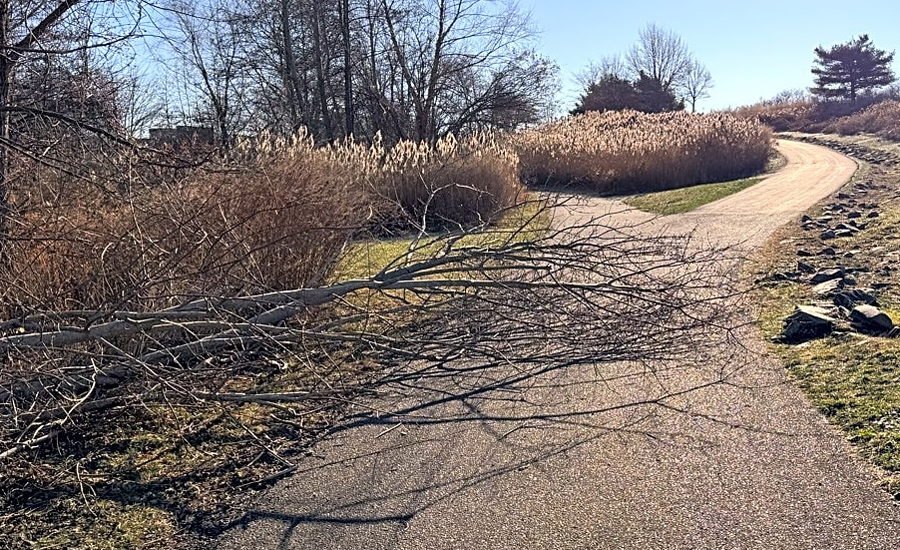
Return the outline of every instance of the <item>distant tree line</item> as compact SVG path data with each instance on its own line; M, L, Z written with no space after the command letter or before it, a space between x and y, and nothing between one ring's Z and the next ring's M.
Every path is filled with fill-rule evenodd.
M584 91L572 112L576 114L588 111L612 111L630 109L646 112L659 112L683 110L688 103L694 112L700 100L708 97L714 82L707 68L694 57L684 40L677 34L651 23L639 33L638 40L624 57L620 56L606 57L598 63L591 63L577 78Z
M486 128L512 129L539 121L549 114L557 87L557 66L531 48L532 28L528 18L510 1L462 0L209 0L199 3L186 0L168 0L168 28L159 57L171 66L167 76L174 84L165 102L169 117L213 126L224 144L237 133L265 131L286 136L305 126L319 142L351 136L366 138L379 133L387 143L402 139L433 141L449 133L463 133Z

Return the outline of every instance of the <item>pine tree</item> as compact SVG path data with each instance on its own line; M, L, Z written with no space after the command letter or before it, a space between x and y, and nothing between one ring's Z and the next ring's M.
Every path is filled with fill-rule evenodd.
M816 87L809 89L813 94L828 99L838 98L855 102L861 93L882 87L894 83L895 77L890 67L894 54L875 48L867 35L863 35L846 43L833 46L829 49L819 47L815 49L816 59L812 72L815 76Z

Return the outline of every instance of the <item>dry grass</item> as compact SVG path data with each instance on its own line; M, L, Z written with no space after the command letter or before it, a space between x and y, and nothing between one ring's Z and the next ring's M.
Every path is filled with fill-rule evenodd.
M892 140L900 140L900 102L890 99L881 100L874 98L856 105L844 102L815 102L811 100L785 103L765 103L744 107L733 111L733 115L743 118L756 120L779 132L829 133L844 135L870 134Z
M756 121L740 120L727 114L697 115L683 113L646 114L626 111L618 113L591 113L566 119L515 136L513 141L521 159L523 177L528 183L557 185L564 184L583 185L599 193L620 194L670 189L703 183L736 179L761 171L765 166L770 153L772 140L770 131Z
M808 131L817 121L815 104L811 101L798 101L785 103L764 103L743 107L732 111L733 115L740 118L756 120L768 126L777 132L792 131Z
M478 225L495 221L495 216L523 200L516 155L500 146L490 135L459 141L448 137L433 146L403 142L392 148L348 142L319 149L304 133L290 141L262 139L242 144L231 156L185 172L185 176L159 182L159 171L152 171L148 177L126 171L136 164L125 158L110 171L122 170L117 183L112 174L99 186L85 180L74 184L47 169L43 185L35 186L32 177L13 194L16 213L0 274L2 309L7 319L42 311L127 309L144 310L165 307L195 296L214 296L287 289L319 284L328 276L348 239L353 235Z
M387 150L377 142L358 158L369 160L366 170L371 188L382 203L381 214L393 216L380 222L384 225L417 230L478 225L496 221L495 215L523 200L523 188L518 177L519 160L515 153L501 145L493 135L485 134L458 140L451 136L441 139L433 146L424 143L402 142Z
M871 134L891 140L900 140L900 101L887 100L873 105L859 112L846 116L838 118L822 127L824 132L846 135Z

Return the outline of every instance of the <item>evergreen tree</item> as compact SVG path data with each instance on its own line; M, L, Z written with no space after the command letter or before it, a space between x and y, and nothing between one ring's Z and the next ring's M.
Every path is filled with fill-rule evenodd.
M684 101L677 99L672 92L665 90L659 81L641 72L639 79L633 82L613 75L604 76L599 82L589 85L571 114L581 114L588 111L617 111L629 109L650 113L684 110Z
M814 95L828 99L845 99L855 103L860 94L891 84L896 79L890 67L894 54L875 48L867 35L861 35L857 39L825 49L821 46L815 49L816 59L812 72L815 76L816 87L809 89Z
M649 113L655 113L684 110L684 102L676 98L676 96L665 88L660 81L641 72L638 80L634 83L634 87L638 95L640 103L638 110Z
M571 114L581 114L587 111L617 111L627 109L638 109L640 105L639 95L630 81L613 75L606 75L598 82L589 85Z

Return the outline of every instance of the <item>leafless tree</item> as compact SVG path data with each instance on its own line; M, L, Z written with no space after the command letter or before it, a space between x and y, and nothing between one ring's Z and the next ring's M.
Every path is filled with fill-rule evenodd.
M605 78L610 77L614 77L618 79L626 79L629 75L629 68L626 64L625 60L619 55L604 56L599 62L591 62L584 68L575 75L575 81L582 89L586 90L593 85L597 85Z
M174 58L161 60L167 65L176 67L177 74L186 91L182 100L187 104L178 106L184 122L208 124L215 129L220 145L228 146L248 120L247 75L245 68L245 42L242 35L241 14L233 10L231 2L216 1L197 4L176 0L166 5L165 14L170 22L163 38Z
M682 87L685 95L691 106L692 112L696 112L696 105L699 100L710 97L709 93L714 85L713 80L709 71L705 66L693 59L689 68L685 75Z
M665 29L654 24L649 24L640 31L637 43L628 51L626 58L633 75L643 74L659 83L664 91L675 91L685 80L693 62L693 57L685 41L673 31Z

